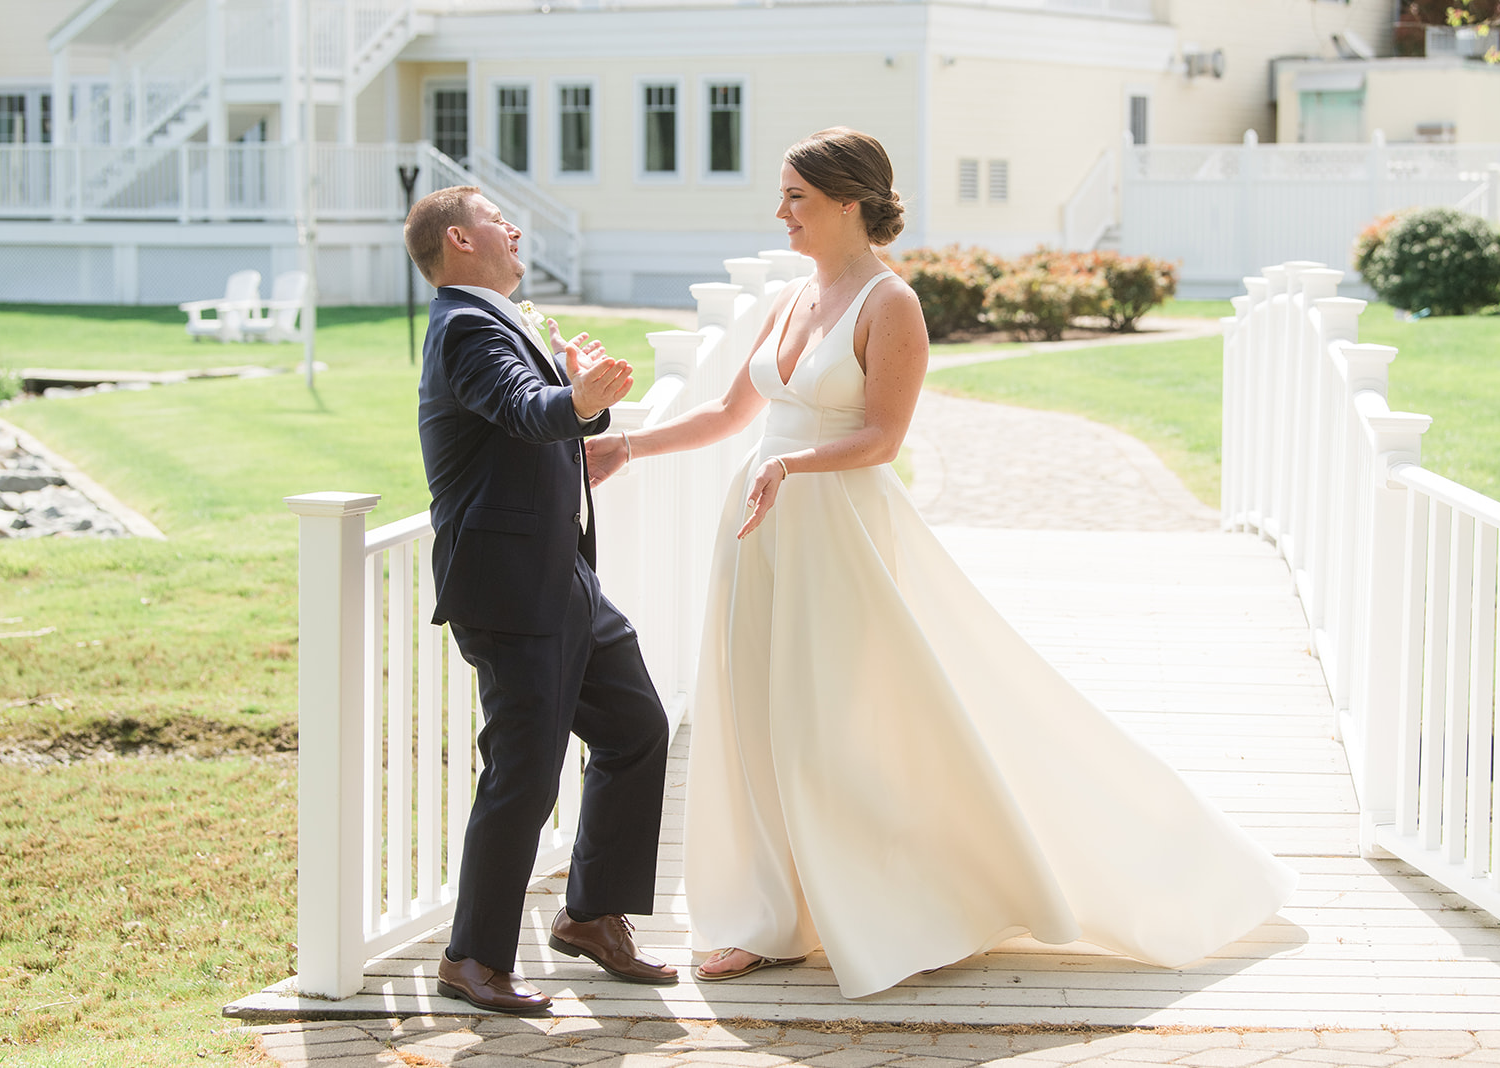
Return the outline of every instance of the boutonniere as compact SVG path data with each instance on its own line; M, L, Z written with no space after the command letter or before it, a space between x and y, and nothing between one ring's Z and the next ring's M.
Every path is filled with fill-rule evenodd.
M539 338L545 338L547 333L546 318L529 300L523 300L516 306L521 314L531 326Z

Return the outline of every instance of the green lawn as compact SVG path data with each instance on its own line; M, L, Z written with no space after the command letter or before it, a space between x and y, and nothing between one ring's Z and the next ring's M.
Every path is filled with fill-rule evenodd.
M1219 500L1222 341L1217 336L1194 340L1100 347L970 365L932 373L928 385L965 396L1034 408L1073 412L1117 427L1147 442L1199 498L1217 508ZM1435 421L1424 442L1424 466L1490 496L1500 497L1500 325L1500 318L1480 316L1398 322L1388 307L1374 304L1361 319L1361 341L1398 346L1401 351L1390 369L1391 407L1432 415ZM1181 316L1214 317L1222 302L1172 302L1167 311ZM934 354L948 351L947 346L934 346Z

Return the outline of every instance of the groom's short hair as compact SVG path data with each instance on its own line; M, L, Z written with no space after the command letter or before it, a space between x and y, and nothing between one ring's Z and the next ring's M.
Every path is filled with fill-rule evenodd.
M454 186L434 191L421 199L411 208L404 226L404 242L409 255L428 282L434 285L439 284L435 277L443 265L445 233L450 226L472 223L474 212L472 198L483 193L478 186Z

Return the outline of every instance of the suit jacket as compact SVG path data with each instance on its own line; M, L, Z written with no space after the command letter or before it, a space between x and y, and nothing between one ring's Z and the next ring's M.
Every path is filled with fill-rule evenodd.
M578 552L594 565L594 524L581 521L580 486L587 484L581 435L605 429L609 423L607 410L589 424L580 423L572 404L572 389L550 354L542 352L525 332L479 296L442 286L431 304L419 388L419 435L432 500L431 517L436 536L432 559L437 595L433 620L516 634L551 634L560 631Z

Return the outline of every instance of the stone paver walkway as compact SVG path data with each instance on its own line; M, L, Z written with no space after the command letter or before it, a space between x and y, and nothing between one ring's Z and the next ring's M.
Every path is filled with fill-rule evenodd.
M1089 1068L1170 1064L1207 1068L1308 1065L1422 1068L1459 1064L1500 1064L1500 1031L1070 1030L952 1027L879 1028L854 1022L810 1027L737 1019L711 1023L662 1019L517 1018L477 1016L272 1025L253 1029L263 1064L360 1068L369 1065L462 1065L466 1068L535 1068L564 1065L634 1068L705 1065L769 1068L783 1064L826 1068L950 1068L1009 1063ZM1217 527L1217 514L1194 498L1142 443L1083 418L959 399L929 392L923 395L910 438L914 471L913 496L930 522L943 525L1070 530L1205 530Z
M258 1029L263 1064L349 1068L382 1065L460 1065L466 1068L538 1068L545 1065L594 1065L600 1068L668 1068L679 1065L714 1065L741 1068L805 1065L815 1068L959 1068L992 1064L1098 1068L1168 1064L1207 1068L1239 1068L1243 1066L1370 1066L1374 1068L1431 1068L1436 1065L1500 1065L1500 1032L1432 1031L1058 1031L957 1028L891 1029L833 1024L814 1028L738 1020L717 1022L579 1018L531 1019L491 1016L279 1025Z

